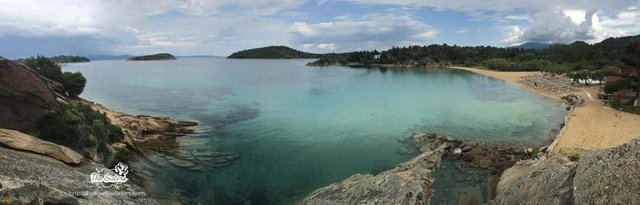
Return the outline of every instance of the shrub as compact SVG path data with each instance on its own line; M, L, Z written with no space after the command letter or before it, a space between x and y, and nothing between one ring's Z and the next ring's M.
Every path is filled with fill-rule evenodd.
M40 124L40 137L58 144L77 149L84 147L93 147L97 145L99 149L102 143L109 143L123 139L123 134L119 128L111 124L106 116L86 105L79 104L75 106L71 105L65 105L63 111L59 112L53 112L46 115L42 120ZM86 136L82 136L83 133L88 131L97 138L93 140Z
M65 91L69 96L73 96L74 97L80 95L84 90L84 88L86 84L86 80L83 75L79 72L72 73L70 72L64 72L62 75L62 80L61 82L63 86Z
M62 112L53 112L45 115L41 122L40 133L41 138L51 141L55 143L70 147L75 147L79 141L80 132L77 128L82 119L75 110L72 109L72 107L67 105Z
M613 83L609 83L605 85L604 90L605 92L609 94L617 92L621 90L629 88L631 85L629 81L625 80L621 81L620 81Z

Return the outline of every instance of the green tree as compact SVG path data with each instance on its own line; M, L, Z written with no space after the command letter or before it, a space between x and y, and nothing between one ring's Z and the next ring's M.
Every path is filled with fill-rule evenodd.
M627 65L631 67L636 69L637 76L636 89L636 98L634 104L635 107L640 106L640 38L637 38L626 45L625 50L625 54L623 58L623 62Z
M44 56L38 55L37 57L33 57L25 59L22 62L28 67L34 70L44 77L54 81L61 82L62 78L62 71L60 66L55 61L51 60Z
M61 82L63 86L66 93L70 96L75 97L81 94L83 91L86 84L86 80L83 75L79 72L72 73L70 72L66 72L62 74L62 80Z

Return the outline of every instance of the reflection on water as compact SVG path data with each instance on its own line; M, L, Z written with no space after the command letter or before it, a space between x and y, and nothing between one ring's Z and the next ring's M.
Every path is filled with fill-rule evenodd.
M154 197L172 199L181 196L189 202L201 202L221 204L291 204L313 190L344 179L356 173L377 173L393 167L411 157L395 154L400 145L396 139L406 132L428 130L454 137L490 142L517 140L538 143L548 140L557 129L566 111L562 105L528 93L509 83L462 71L442 70L389 70L337 67L309 67L304 65L310 60L232 60L217 58L187 58L174 61L141 62L113 61L100 61L64 66L65 71L82 71L88 81L83 97L106 105L114 109L135 114L168 115L177 119L200 121L200 133L177 139L179 150L186 153L203 152L235 153L241 157L230 165L201 171L197 168L187 170L172 166L155 171L150 189ZM446 187L436 187L436 191L450 190Z

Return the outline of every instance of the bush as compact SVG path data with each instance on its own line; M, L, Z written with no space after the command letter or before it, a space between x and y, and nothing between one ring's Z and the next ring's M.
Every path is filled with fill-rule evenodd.
M86 80L82 74L78 72L73 73L69 72L66 72L62 74L62 80L61 82L63 86L65 91L69 96L73 96L74 97L80 95L83 91L86 84Z
M605 92L609 94L617 92L621 90L629 88L631 85L629 81L625 80L621 81L620 81L613 83L609 83L605 85L604 90Z
M495 58L487 60L486 65L487 63L487 68L494 70L502 70L500 71L508 70L512 65L512 64L509 60L502 58Z
M66 105L62 112L55 112L45 115L41 122L40 133L41 138L48 140L55 143L70 147L75 147L79 141L80 132L77 128L82 119L75 110L72 109L72 106Z
M53 112L46 115L42 120L40 124L40 137L58 144L77 149L87 147L102 146L103 143L109 143L123 139L123 134L119 128L111 124L106 116L86 105L80 104L75 106L71 105L65 105L63 111L59 112ZM83 136L82 133L87 131L94 135L97 139L93 140L87 136Z
M49 59L44 56L38 55L37 57L33 57L22 60L21 61L23 64L39 73L41 75L49 79L57 82L61 82L63 73L62 74L61 67L54 61Z

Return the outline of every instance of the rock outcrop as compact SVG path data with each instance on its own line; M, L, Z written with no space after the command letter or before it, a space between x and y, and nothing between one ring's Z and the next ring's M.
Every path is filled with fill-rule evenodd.
M447 153L448 158L452 160L463 160L469 163L472 167L492 170L500 172L514 165L517 161L534 158L540 156L544 150L538 149L543 151L536 153L533 148L526 145L511 143L483 144L471 141L454 139L430 132L417 132L406 136L398 140L404 144L398 152L402 154L413 154L430 151L443 144L448 144Z
M580 155L577 162L573 162L565 158L558 158L543 160L531 160L518 162L514 167L506 170L500 179L494 204L640 204L640 171L640 163L637 159L640 155L640 138L618 147L608 149L586 152Z
M557 158L559 159L537 160L527 160L521 161L504 172L500 178L497 188L497 196L495 200L495 204L545 204L552 205L571 204L573 195L573 178L575 174L575 163L565 159Z
M42 77L34 71L23 65L15 63L7 59L0 57L0 127L31 133L36 130L38 120L48 113L52 110L58 111L62 110L61 104L57 101L55 92L49 87L46 79Z
M131 182L131 180L117 186L120 188L110 187L104 187L91 183L89 175L99 169L105 168L103 165L94 163L86 163L79 166L73 167L56 160L36 154L8 149L0 148L0 204L159 204L146 194L143 189Z
M432 195L432 185L434 180L431 176L432 170L438 167L447 146L448 145L444 144L432 151L423 153L407 162L401 164L395 168L378 174L374 176L369 174L356 174L341 182L316 190L303 199L299 204L325 205L338 204L430 204L430 199Z
M18 131L5 129L0 128L0 144L4 145L11 148L21 150L32 152L49 156L56 159L69 164L77 164L81 163L83 159L82 155L81 155L69 148L46 141L23 133Z

